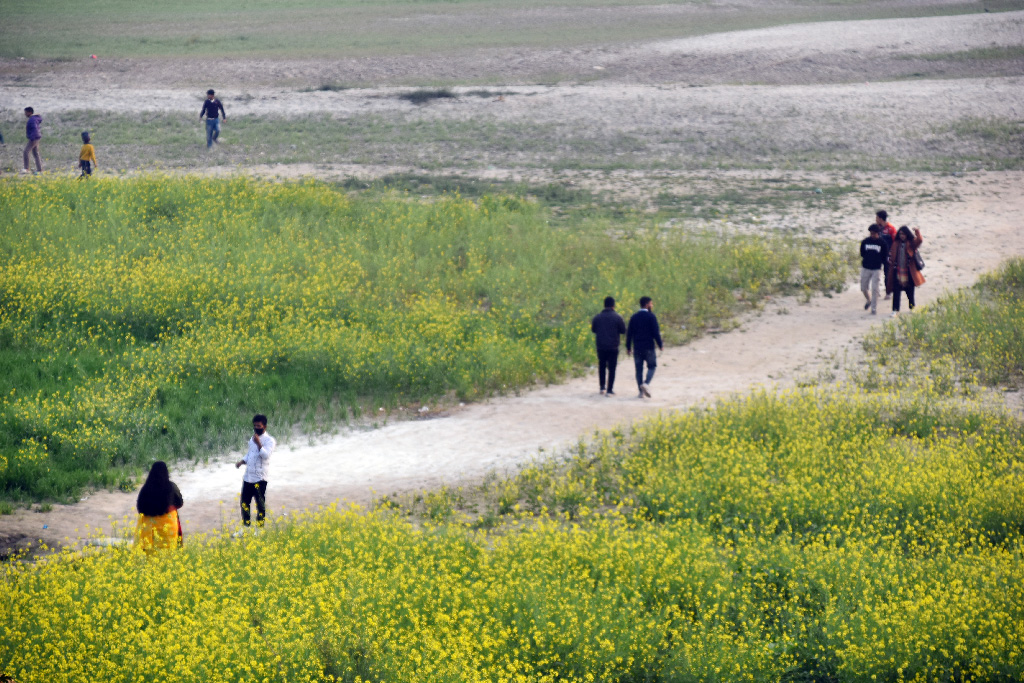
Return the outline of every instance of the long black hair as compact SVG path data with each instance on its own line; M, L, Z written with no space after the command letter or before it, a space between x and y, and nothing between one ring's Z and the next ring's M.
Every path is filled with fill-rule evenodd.
M169 478L169 473L166 463L162 461L155 461L151 467L146 480L138 494L137 503L138 512L147 516L160 516L166 514L169 508L174 502L174 488Z
M913 242L914 236L911 230L908 226L905 225L900 227L896 234L896 238L898 238L900 234L905 234L907 243L909 244Z

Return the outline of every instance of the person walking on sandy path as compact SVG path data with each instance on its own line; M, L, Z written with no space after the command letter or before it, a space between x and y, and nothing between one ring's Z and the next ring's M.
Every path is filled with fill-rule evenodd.
M257 510L257 526L263 527L265 517L267 480L270 458L276 446L276 440L266 432L267 416L260 414L253 416L253 436L249 438L247 454L235 464L236 469L245 464L246 469L244 474L240 500L242 523L247 527L251 525L250 517L252 501L255 497Z
M26 128L26 136L28 140L23 153L23 173L30 173L30 153L35 161L37 174L42 172L42 167L39 146L42 137L40 128L43 120L41 116L34 113L33 107L25 107L24 112L27 119Z
M897 232L896 226L887 220L888 216L887 211L883 210L877 210L875 216L875 224L879 227L881 239L885 242L887 249L891 249L893 243ZM888 260L886 259L883 263L883 269L882 278L883 282L887 282L889 273ZM885 297L887 300L890 296L890 292L886 291Z
M916 257L919 248L924 240L918 227L912 230L906 225L899 227L893 246L890 250L888 258L889 270L886 286L887 291L892 293L892 314L894 318L899 315L901 302L901 293L906 291L909 309L913 310L916 306L915 295L915 288L925 283L925 279L919 269Z
M592 319L592 331L595 335L595 340L599 366L599 378L600 394L609 397L614 395L613 389L615 378L621 336L627 332L624 320L615 310L615 299L609 296L604 299L604 309Z
M151 554L158 550L173 549L182 546L183 537L180 520L177 511L183 507L183 499L179 489L170 479L166 462L156 461L152 465L145 482L139 492L137 499L136 543L146 554Z
M860 280L861 290L866 300L864 307L865 311L869 309L872 315L877 314L877 303L879 296L881 270L888 257L888 248L885 241L880 236L881 229L875 222L868 226L869 236L860 242L860 254L862 261Z
M659 349L663 349L659 325L653 310L653 299L648 296L644 296L639 299L640 310L632 315L627 328L626 343L627 355L632 355L634 359L637 383L639 390L639 398L651 398L650 385L657 365L655 345ZM644 366L645 362L647 366L646 378L644 374Z
M206 119L207 147L209 150L215 143L219 143L219 136L221 120L226 121L226 113L222 104L219 100L215 98L215 92L212 88L207 91L207 97L203 104L199 117L202 119L205 115Z

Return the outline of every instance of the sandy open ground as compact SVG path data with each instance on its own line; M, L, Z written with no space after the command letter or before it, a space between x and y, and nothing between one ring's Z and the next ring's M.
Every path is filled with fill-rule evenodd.
M225 98L231 113L286 116L297 111L324 111L343 117L366 112L410 112L443 120L490 116L499 126L522 120L586 128L610 139L623 135L644 136L699 119L708 150L742 127L785 148L806 136L836 139L837 153L912 150L929 142L904 133L922 118L936 125L974 114L1024 121L1024 72L979 73L916 81L880 81L908 64L902 56L1024 44L1024 12L918 19L809 24L561 54L576 69L584 59L597 78L585 84L501 86L508 96L438 102L418 109L393 97L389 88L304 93L277 85L261 88L252 73L271 66L227 63L224 77L235 84ZM477 480L489 472L508 473L535 457L549 457L599 429L629 423L656 412L684 408L758 386L787 385L826 366L835 353L858 354L864 332L885 321L886 307L875 318L862 310L863 297L852 283L843 293L802 303L790 298L770 302L762 312L746 316L736 330L710 335L662 354L650 401L637 399L630 360L621 358L615 398L599 397L594 372L568 382L409 419L381 413L382 427L353 429L313 442L299 437L281 445L272 462L268 498L272 511L303 508L341 499L365 503L382 494ZM579 185L641 200L656 193L745 178L778 180L797 175L808 185L855 181L861 189L847 203L798 216L782 214L739 226L746 230L772 230L795 223L854 247L873 217L869 205L889 207L895 222L921 226L929 282L918 291L919 304L928 304L944 292L972 284L979 274L1024 251L1024 172L976 170L956 175L913 172L862 176L777 170L724 172L682 171L556 172L534 166L497 165L479 170L482 176L544 180L573 178ZM181 87L172 66L141 65L138 73L123 73L106 64L80 76L91 89L74 82L75 65L48 70L0 64L0 101L16 103L29 96L41 111L172 111L198 109L196 92ZM0 537L61 543L96 527L111 536L110 524L133 513L135 493L93 492L75 506L57 506L45 513L23 510L0 518ZM196 471L171 470L187 501L182 514L189 534L236 520L236 501L242 474L232 466L238 452L223 454ZM267 73L266 82L342 77L357 65L294 62L276 67L296 73ZM373 167L256 167L262 175L378 175L395 170L384 163ZM556 59L550 52L522 52L522 60ZM520 62L509 62L507 83L516 81ZM239 449L249 434L239 425Z

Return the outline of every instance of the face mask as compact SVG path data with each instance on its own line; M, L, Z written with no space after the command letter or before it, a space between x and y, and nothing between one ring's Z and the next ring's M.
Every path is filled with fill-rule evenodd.
M254 428L255 433L258 435L262 435L265 431L265 429L263 428Z

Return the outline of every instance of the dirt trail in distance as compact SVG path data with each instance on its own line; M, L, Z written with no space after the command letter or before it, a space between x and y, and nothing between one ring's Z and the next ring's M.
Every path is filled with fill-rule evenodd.
M745 315L737 329L664 350L652 387L653 399L638 400L631 360L621 357L614 398L598 396L595 372L559 384L465 406L427 419L390 420L378 429L351 429L310 444L298 437L280 445L271 463L268 499L272 513L329 504L339 499L364 504L381 495L479 480L489 472L513 473L522 463L561 452L599 429L627 424L662 411L682 409L761 386L786 386L823 368L839 352L856 359L864 332L888 319L889 302L883 302L876 317L864 312L861 292L853 283L842 293L801 303L792 297L773 300L761 312ZM894 219L922 227L928 282L918 290L919 305L930 303L944 292L972 284L980 273L995 268L1008 256L1024 254L1024 172L992 172L956 177L927 174L902 174L876 178L870 182L877 191L950 194L950 201L912 203ZM0 519L0 535L15 540L43 539L49 544L62 544L98 529L103 536L117 535L111 523L123 526L133 513L135 493L94 491L76 506L55 505L49 513L22 510ZM171 466L186 502L182 515L187 535L237 521L236 501L242 474L232 466L239 453L229 453L191 472ZM869 212L843 219L834 238L855 246L873 216ZM239 448L247 437L247 425L239 425ZM634 306L624 301L619 308L627 317Z

